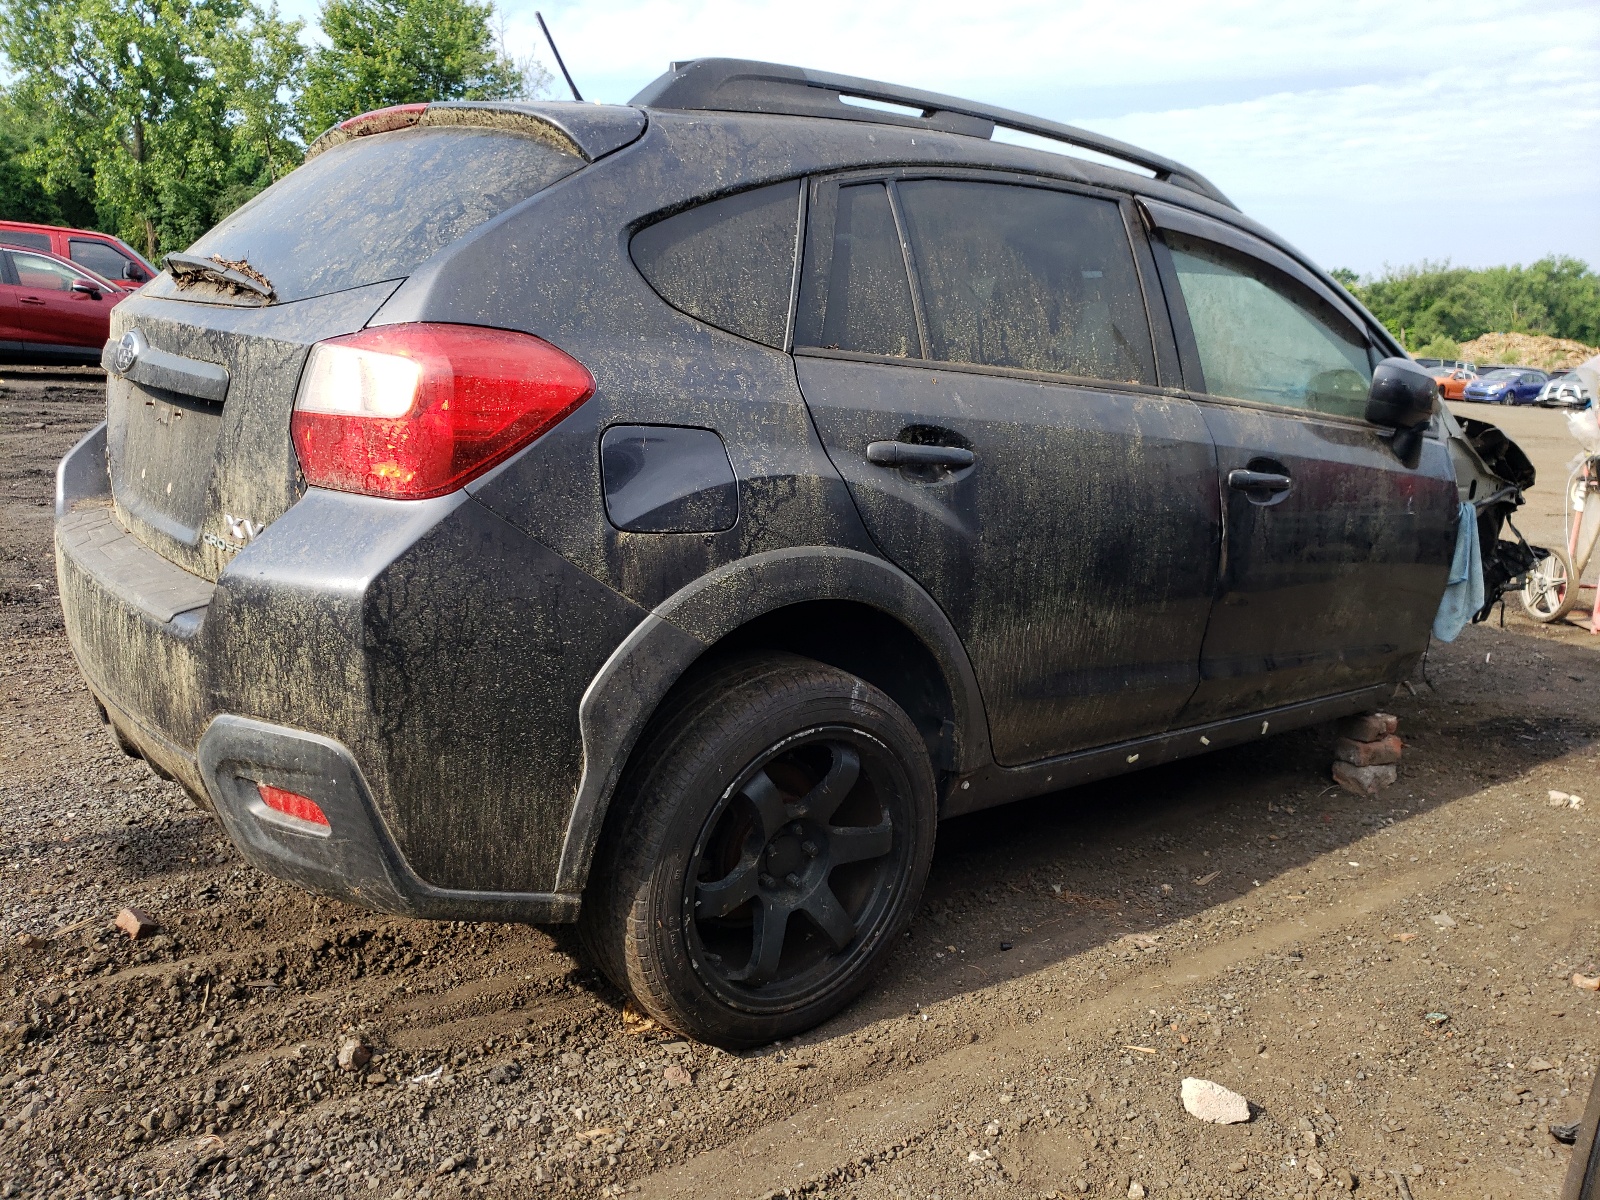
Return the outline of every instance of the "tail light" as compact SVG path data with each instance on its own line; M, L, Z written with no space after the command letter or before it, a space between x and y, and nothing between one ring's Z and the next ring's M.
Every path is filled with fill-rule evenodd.
M527 334L469 326L416 323L372 328L315 345L306 366L290 425L305 480L318 487L390 498L421 499L450 493L538 437L594 394L594 380L580 363L545 341Z

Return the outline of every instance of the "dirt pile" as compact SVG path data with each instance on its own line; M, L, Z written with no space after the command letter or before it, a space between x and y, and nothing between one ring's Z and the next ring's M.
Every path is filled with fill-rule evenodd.
M1529 367L1547 370L1569 369L1600 353L1599 349L1575 340L1547 336L1512 333L1489 333L1460 345L1460 359L1481 364L1494 364Z

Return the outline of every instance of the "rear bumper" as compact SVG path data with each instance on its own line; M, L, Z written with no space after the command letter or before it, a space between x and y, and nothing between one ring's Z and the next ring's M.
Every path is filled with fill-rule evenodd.
M576 920L579 904L577 895L484 892L433 887L417 877L399 853L352 754L340 744L323 736L224 714L211 721L198 748L199 767L220 820L245 857L263 871L315 892L340 896L377 911L427 918L555 923ZM314 800L329 820L326 829L277 814L262 802L256 783L283 788Z
M234 557L215 584L178 569L121 527L109 502L103 426L86 437L61 463L57 477L56 562L66 628L81 672L123 741L214 808L241 851L261 869L302 886L388 912L439 918L554 922L576 917L576 889L558 891L558 866L584 761L578 708L586 685L645 613L459 493L436 501L391 502L312 491ZM274 783L318 800L333 823L333 833L316 841L263 815L256 791L240 779Z

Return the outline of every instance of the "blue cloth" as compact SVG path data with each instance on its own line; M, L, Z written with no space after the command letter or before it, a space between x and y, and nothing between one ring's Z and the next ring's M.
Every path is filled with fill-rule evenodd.
M1476 512L1472 503L1461 503L1457 538L1446 588L1433 624L1433 636L1443 642L1452 642L1475 613L1483 607L1485 594Z

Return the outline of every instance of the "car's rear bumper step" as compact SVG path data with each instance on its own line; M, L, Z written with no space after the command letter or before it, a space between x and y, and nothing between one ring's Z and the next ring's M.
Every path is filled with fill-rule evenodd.
M213 804L234 843L251 863L269 874L313 891L338 896L375 910L420 918L556 923L575 921L581 897L574 894L471 891L436 887L423 881L406 865L382 819L352 754L337 742L315 734L232 715L222 715L210 723L198 747L199 766ZM263 804L257 783L281 788L314 801L329 821L326 828L279 816Z

